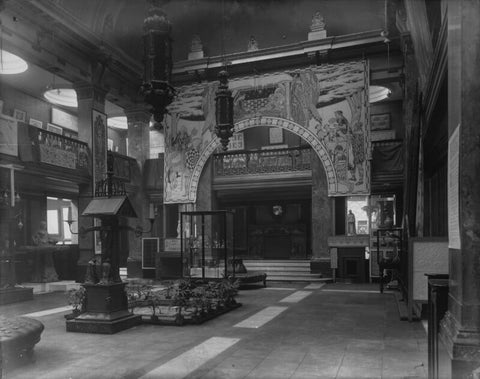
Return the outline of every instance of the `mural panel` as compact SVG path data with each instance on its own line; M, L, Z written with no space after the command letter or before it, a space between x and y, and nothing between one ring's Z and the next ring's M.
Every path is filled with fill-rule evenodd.
M368 154L370 141L368 123L368 71L366 61L317 66L305 69L256 77L242 78L230 81L229 86L234 97L234 119L236 132L252 127L265 126L287 129L308 141L321 160L327 173L329 196L339 196L368 194L370 189L370 169ZM217 137L213 134L215 119L215 94L217 82L180 88L176 99L169 108L171 116L166 119L164 203L188 203L196 201L196 191L201 172L209 156L219 144Z

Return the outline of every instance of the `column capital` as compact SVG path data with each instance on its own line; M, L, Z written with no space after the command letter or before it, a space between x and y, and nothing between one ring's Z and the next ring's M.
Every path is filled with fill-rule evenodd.
M81 101L82 100L94 100L97 102L104 103L106 96L108 92L108 89L90 83L82 82L74 83L74 88L77 94L77 100Z
M127 122L129 123L133 122L149 124L149 123L151 119L152 115L149 109L143 106L140 106L136 107L132 107L124 109L124 112L127 118Z

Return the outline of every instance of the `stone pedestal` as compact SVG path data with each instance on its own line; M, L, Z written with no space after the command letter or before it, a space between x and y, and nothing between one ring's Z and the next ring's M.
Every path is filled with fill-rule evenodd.
M105 334L113 334L137 325L141 324L141 316L134 315L128 311L128 304L125 289L125 283L103 284L85 284L83 285L86 290L86 312L73 319L66 322L66 331L71 332L94 333Z
M317 40L327 38L327 35L326 30L323 30L319 31L312 31L308 33L308 39L309 41L313 40Z

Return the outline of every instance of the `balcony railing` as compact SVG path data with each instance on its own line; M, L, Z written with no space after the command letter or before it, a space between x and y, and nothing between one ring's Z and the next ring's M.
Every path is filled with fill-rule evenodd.
M227 152L214 155L214 171L217 176L227 176L252 174L273 173L311 170L311 159L312 149L308 146L302 147L266 150L247 150Z
M67 137L29 125L23 125L25 133L19 132L20 159L24 161L28 161L45 163L70 169L77 169L88 170L90 159L89 147L86 143Z

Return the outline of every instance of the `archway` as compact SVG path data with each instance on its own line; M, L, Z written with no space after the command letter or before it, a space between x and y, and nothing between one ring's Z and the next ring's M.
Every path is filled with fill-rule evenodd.
M322 141L312 132L308 129L290 120L275 117L260 116L243 120L235 124L234 128L234 132L239 132L247 129L261 126L276 127L287 130L301 137L308 142L319 158L325 170L328 186L328 193L329 195L335 192L337 188L337 179L332 161ZM194 168L189 187L188 197L192 202L196 202L197 193L200 176L207 161L210 156L220 144L219 138L214 138L202 152Z

